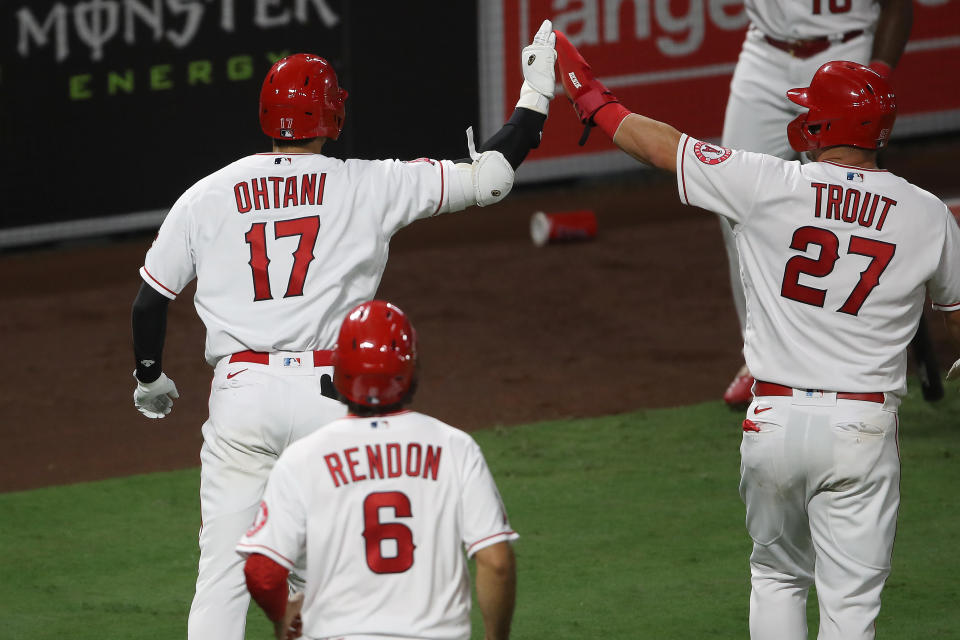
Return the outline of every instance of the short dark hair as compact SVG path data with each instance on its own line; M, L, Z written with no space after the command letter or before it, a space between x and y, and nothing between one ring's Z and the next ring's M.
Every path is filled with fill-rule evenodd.
M380 405L374 406L357 404L341 396L341 401L345 402L351 414L360 417L370 417L398 412L405 406L411 403L418 386L419 374L415 373L413 378L407 391L400 401L389 405Z
M298 139L274 138L270 138L275 146L292 147L305 147L317 140L317 136L312 138Z

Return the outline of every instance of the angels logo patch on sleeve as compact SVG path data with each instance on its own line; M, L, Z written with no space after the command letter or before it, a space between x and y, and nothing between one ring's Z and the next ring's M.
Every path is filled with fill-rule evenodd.
M708 165L715 165L723 162L732 156L732 150L726 148L712 145L698 140L694 147L694 152L699 161Z
M266 523L268 518L268 508L265 501L261 500L257 514L251 526L246 533L247 537L255 535Z

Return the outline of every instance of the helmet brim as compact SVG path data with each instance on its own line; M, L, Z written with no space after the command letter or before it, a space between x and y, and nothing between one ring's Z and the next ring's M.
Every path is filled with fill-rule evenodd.
M794 103L807 108L811 107L809 92L809 87L802 88L794 88L787 91L786 94L787 98Z

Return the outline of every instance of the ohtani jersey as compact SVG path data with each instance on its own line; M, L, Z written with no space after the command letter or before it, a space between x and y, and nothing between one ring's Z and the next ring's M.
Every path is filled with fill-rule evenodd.
M259 154L242 158L196 183L179 198L165 219L140 271L142 278L161 294L173 300L193 278L199 278L194 302L207 331L205 355L210 365L226 355L245 350L267 352L330 349L345 313L358 304L374 298L387 260L389 240L396 231L417 219L452 210L450 192L451 162L422 159L414 162L340 160L316 154Z
M469 435L421 413L404 412L372 418L347 417L332 423L292 444L281 456L269 479L258 518L236 548L241 554L260 553L288 568L306 551L306 587L303 611L304 635L311 638L385 636L419 638L469 639L471 593L465 556L496 543L516 539L495 484L478 445Z
M885 170L872 170L822 162L803 164L763 154L729 150L683 135L678 148L677 171L681 201L721 214L736 223L734 229L746 297L745 360L756 379L804 389L851 392L906 392L906 348L916 329L927 292L937 310L960 310L960 229L943 201Z
M842 35L848 31L860 30L873 32L880 13L880 4L875 0L744 0L744 6L751 23L763 33L777 39L789 41Z

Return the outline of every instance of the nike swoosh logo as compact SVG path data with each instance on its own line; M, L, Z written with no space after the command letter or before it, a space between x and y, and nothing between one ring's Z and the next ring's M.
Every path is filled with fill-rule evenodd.
M757 414L767 411L773 408L768 406L769 407L757 407L754 409L754 413Z
M241 373L248 370L246 368L235 372L229 373L228 373L226 377L228 380Z

